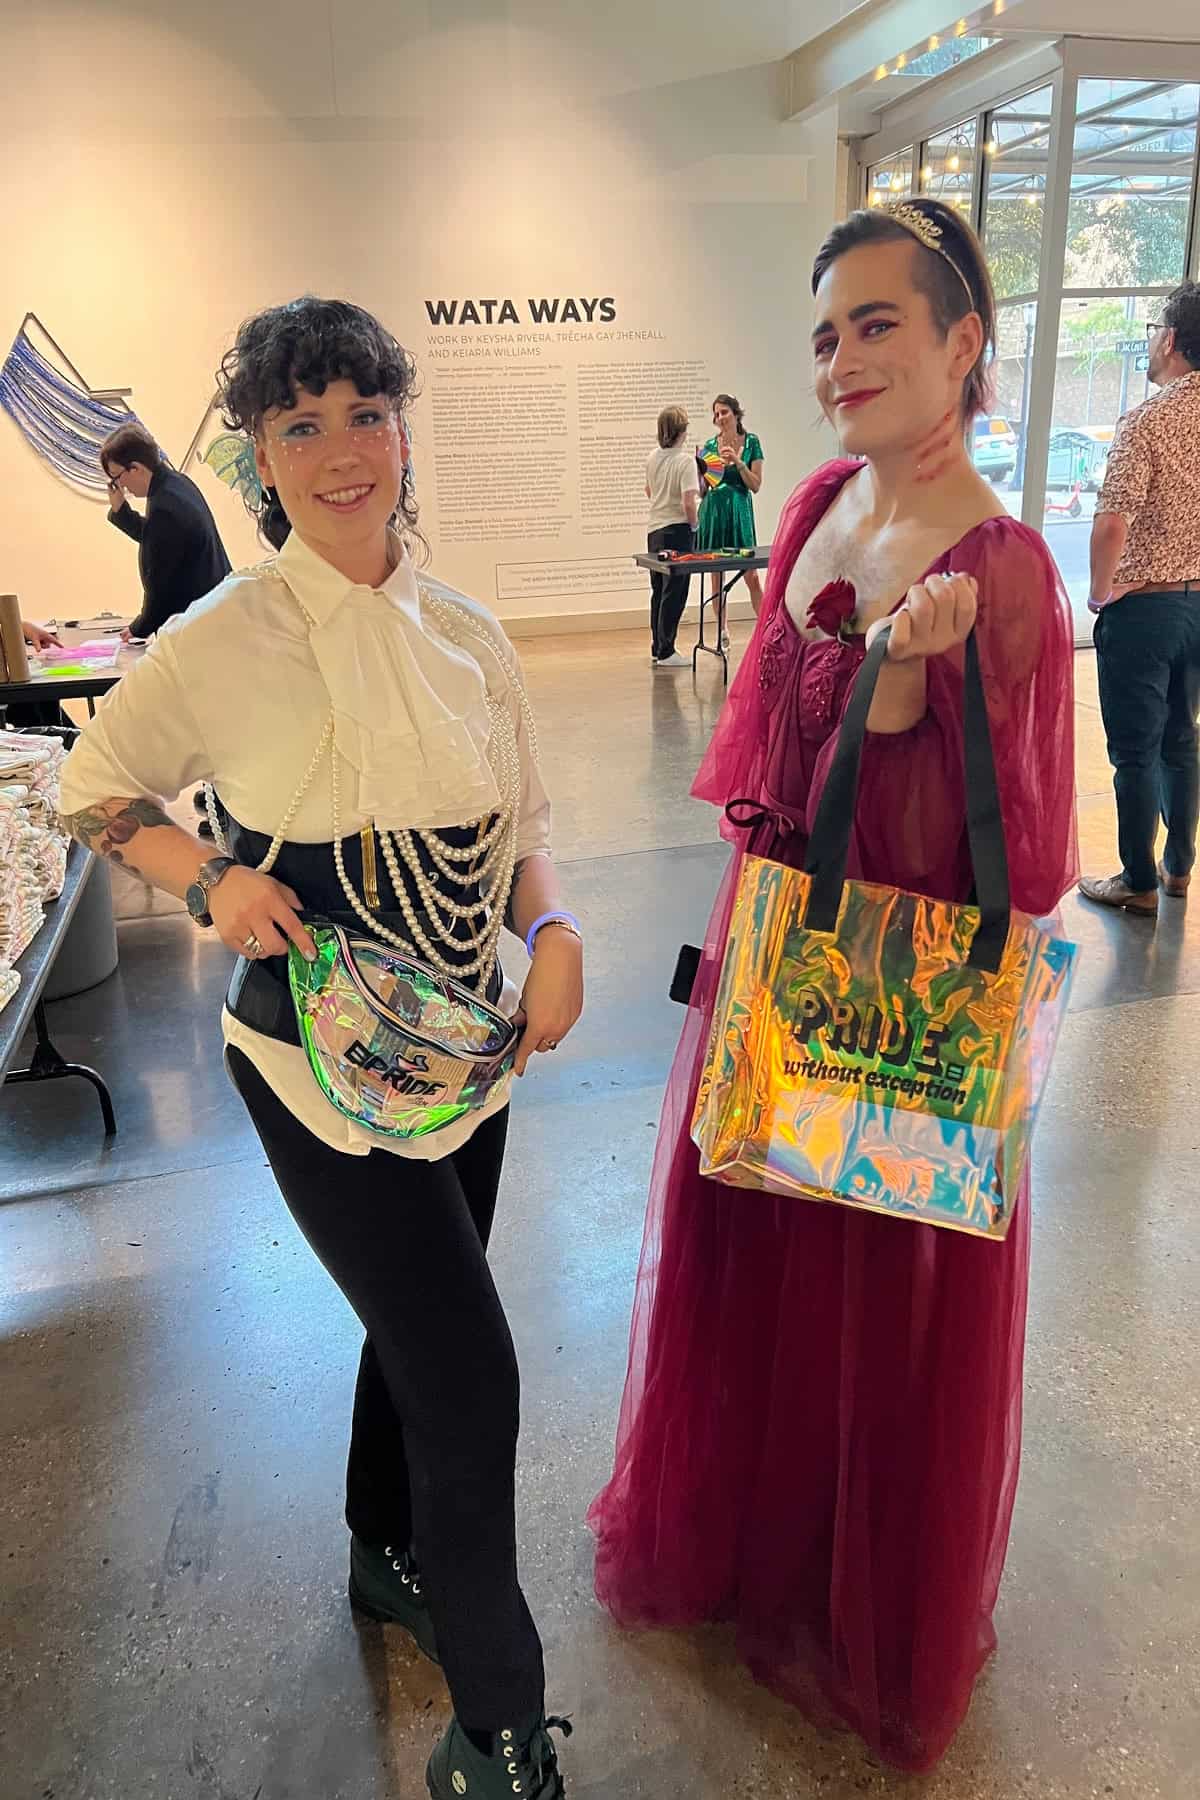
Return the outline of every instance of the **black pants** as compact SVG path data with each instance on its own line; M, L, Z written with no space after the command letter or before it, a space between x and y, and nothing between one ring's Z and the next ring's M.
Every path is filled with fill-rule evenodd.
M651 573L651 620L652 654L656 660L663 660L675 652L677 631L687 603L690 575L665 564L662 573ZM691 551L694 546L694 531L690 525L681 522L648 532L647 549L652 554L664 549Z
M1200 588L1190 592L1139 592L1106 607L1098 616L1094 636L1097 651L1100 701L1117 802L1119 847L1125 883L1136 892L1150 892L1158 888L1154 849L1160 815L1167 828L1164 867L1170 875L1189 875L1195 859L1200 784L1197 719L1200 714Z
M442 1661L459 1722L471 1730L496 1731L541 1711L544 1680L541 1644L518 1581L515 1530L515 1460L519 1423L519 1376L509 1328L486 1259L507 1132L507 1112L487 1120L461 1150L438 1162L408 1162L383 1149L357 1158L326 1147L295 1119L244 1055L230 1048L227 1064L262 1142L286 1203L304 1235L357 1314L367 1333L359 1370L347 1478L347 1520L352 1530L372 1545L412 1542L424 1573Z

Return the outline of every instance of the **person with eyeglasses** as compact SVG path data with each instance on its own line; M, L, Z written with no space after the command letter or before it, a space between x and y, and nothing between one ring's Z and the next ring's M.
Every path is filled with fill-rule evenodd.
M1160 390L1119 422L1092 528L1090 609L1098 615L1095 628L1100 700L1117 803L1120 873L1080 880L1080 893L1097 904L1156 916L1160 892L1174 899L1186 897L1195 860L1200 797L1200 376L1200 284L1188 282L1177 288L1148 328L1150 381ZM1167 826L1163 859L1155 864L1159 817Z
M231 566L208 503L194 481L170 467L156 442L139 423L120 426L101 446L100 460L106 479L111 523L138 544L143 600L138 614L121 634L125 641L148 639L171 618L214 589L231 573ZM129 497L147 502L144 515L129 505Z

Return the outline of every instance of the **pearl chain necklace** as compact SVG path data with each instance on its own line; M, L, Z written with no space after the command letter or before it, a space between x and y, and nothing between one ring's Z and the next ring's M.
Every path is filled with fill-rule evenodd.
M475 975L482 989L493 974L516 867L516 846L521 787L521 761L517 730L508 708L488 691L486 700L491 728L486 755L501 797L494 813L463 825L476 827L476 841L466 846L451 845L434 829L377 830L385 864L411 938L407 941L382 923L356 892L346 870L342 848L339 756L334 739L335 716L331 709L307 769L257 870L267 874L272 869L302 802L327 754L330 766L332 848L336 872L347 902L373 935L460 981ZM493 631L463 608L420 586L421 599L429 605L448 639L461 645L465 634L484 641L495 656L517 699L533 759L537 757L536 726L519 672ZM229 854L211 783L206 786L206 808L214 839L223 855ZM443 881L460 890L477 887L477 899L455 901L428 874L421 850ZM472 953L468 961L448 960L437 945ZM421 912L413 904L404 870L410 875L421 904ZM293 593L311 628L316 623Z

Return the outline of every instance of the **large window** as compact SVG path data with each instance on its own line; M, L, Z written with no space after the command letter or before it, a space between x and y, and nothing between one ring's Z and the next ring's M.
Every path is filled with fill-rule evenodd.
M865 192L874 205L913 192L943 198L980 226L998 297L998 340L992 409L974 430L974 459L1013 513L1044 530L1075 605L1079 639L1091 635L1086 605L1091 522L1118 420L1149 395L1147 329L1160 315L1164 299L1181 280L1200 275L1200 46L1068 39L1030 54L1028 80L967 115L951 95L979 89L979 78L953 72L957 49L931 41L928 54L904 59L916 90L925 82L926 116L914 136L912 95L902 132L886 137L886 110L879 137L864 144ZM1040 292L1042 266L1057 269L1061 257L1063 272L1058 292ZM1055 240L1047 241L1048 218L1057 221Z
M977 121L972 117L934 135L924 143L919 174L919 191L953 205L969 220L973 218L974 210Z
M1055 380L1043 523L1068 587L1081 634L1087 624L1088 538L1109 449L1119 417L1148 396L1147 326L1157 319L1165 295L1185 277L1200 103L1200 85L1086 80L1078 84L1071 169L1064 286L1059 317Z
M994 368L995 408L987 436L976 433L975 465L1002 490L1008 508L1017 516L1023 515L1024 475L1029 432L1033 350L1038 316L1037 295L1041 262L1053 94L1048 86L1021 97L990 114L985 121L983 231L998 302L997 360ZM999 458L994 442L999 433L1012 443L1010 454Z
M983 231L998 300L1003 303L1037 295L1042 247L1053 91L1048 87L1029 94L992 113L986 123Z
M913 187L914 159L912 147L900 151L893 157L872 167L868 172L868 204L881 205L912 193Z

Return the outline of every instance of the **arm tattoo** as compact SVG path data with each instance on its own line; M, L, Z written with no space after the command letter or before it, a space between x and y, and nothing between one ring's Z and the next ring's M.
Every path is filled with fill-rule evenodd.
M139 871L125 859L122 848L143 828L171 826L174 822L157 802L143 798L115 799L70 815L62 815L62 823L67 831L87 848L139 876Z

